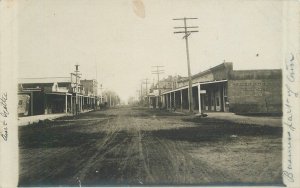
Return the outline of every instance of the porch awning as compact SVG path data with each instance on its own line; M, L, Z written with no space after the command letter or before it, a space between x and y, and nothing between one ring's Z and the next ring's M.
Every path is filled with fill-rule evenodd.
M68 95L73 95L71 93L61 92L53 92L49 93L45 93L45 94L56 95L65 95L63 96Z
M193 87L200 85L198 84L203 85L208 84L219 83L226 82L229 80L221 80L217 81L213 81L205 82L201 82L193 83L192 86ZM163 92L162 95L164 94L171 93L177 91L178 91L189 88L189 86L185 86L180 88L179 88L169 91Z

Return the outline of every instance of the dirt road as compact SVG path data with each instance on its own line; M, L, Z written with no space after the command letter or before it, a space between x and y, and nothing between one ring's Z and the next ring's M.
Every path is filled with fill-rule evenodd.
M281 127L261 126L234 124L220 120L205 118L200 119L193 117L146 109L128 107L101 111L97 111L84 114L75 119L71 117L63 118L53 121L45 122L19 128L20 146L20 186L80 186L125 185L197 185L220 184L278 184L282 183L281 172L281 137L282 131Z

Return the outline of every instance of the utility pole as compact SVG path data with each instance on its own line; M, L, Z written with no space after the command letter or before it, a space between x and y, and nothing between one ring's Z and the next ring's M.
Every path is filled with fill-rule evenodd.
M140 90L136 90L136 94L137 92L136 96L136 100L138 103L139 100Z
M152 66L152 68L156 68L156 70L154 70L153 69L152 74L157 74L157 83L158 95L156 101L156 106L160 108L160 103L161 105L160 101L160 97L161 91L160 93L159 79L159 75L164 73L164 70L160 69L164 67L165 66L160 66L156 65L158 66Z
M97 109L98 105L97 102L98 104L98 99L97 101L98 96L98 92L99 88L98 87L98 75L97 71L98 73L97 68L97 64L95 59L95 61L96 69L95 67L96 71L96 77L95 81L96 79L95 84L95 86L93 82L93 94L95 98L94 101L94 108L93 106L94 110ZM96 91L95 89L96 87Z
M142 82L142 84L146 84L146 93L145 91L146 99L146 103L148 106L148 79L145 79L145 82Z
M140 102L142 106L143 104L143 90L142 85L143 87L143 82L141 82L141 86L140 95Z
M189 95L189 110L192 114L193 110L193 104L192 87L192 83L191 74L190 65L189 52L188 41L188 37L189 37L191 33L195 32L199 32L196 30L187 30L193 28L198 28L198 26L187 26L186 20L197 19L199 18L187 18L183 17L185 18L177 18L172 20L183 20L184 22L184 27L174 27L174 29L184 29L184 31L177 31L173 33L175 34L184 33L183 39L184 37L186 45L187 63L188 69L189 87L188 93Z
M157 88L159 89L160 88L159 85L159 75L164 73L164 70L160 69L165 66L152 66L152 68L156 68L156 70L152 70L152 74L157 74Z
M100 102L102 105L103 101L103 97L102 84L100 84Z
M109 93L109 97L110 103L109 101L110 107L112 107L111 94L112 93Z
M79 106L78 102L79 102L78 98L79 88L78 88L80 80L80 75L82 75L78 72L80 72L79 70L79 66L77 63L75 66L75 73L71 73L71 78L72 80L72 75L76 76L75 77L75 85L74 89L75 95L75 115L78 115Z
M146 95L148 95L148 79L146 79L144 80L146 81L141 84L146 84Z

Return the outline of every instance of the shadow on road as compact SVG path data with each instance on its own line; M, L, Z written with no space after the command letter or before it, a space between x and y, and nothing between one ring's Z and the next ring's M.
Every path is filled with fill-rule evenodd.
M204 119L195 127L187 127L174 129L156 130L149 132L153 135L161 138L165 138L173 140L193 142L204 142L217 141L221 139L232 139L232 137L243 136L255 137L258 136L281 137L282 133L282 127L261 126L253 125L238 124L234 124L230 122L214 120L210 119ZM185 119L185 121L190 121L190 119Z
M37 123L28 126L20 127L19 136L19 144L20 148L43 148L66 147L74 147L92 142L93 142L97 139L103 138L106 134L97 132L93 133L87 133L76 131L80 125L57 126L62 123L58 122L45 121Z

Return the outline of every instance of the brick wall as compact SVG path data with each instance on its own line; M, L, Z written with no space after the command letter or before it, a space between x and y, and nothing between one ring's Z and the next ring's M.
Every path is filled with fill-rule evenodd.
M231 75L232 80L228 80L228 92L229 108L231 112L240 113L282 113L282 81L281 70L261 70L259 71L253 70L249 71L234 71L233 75Z

